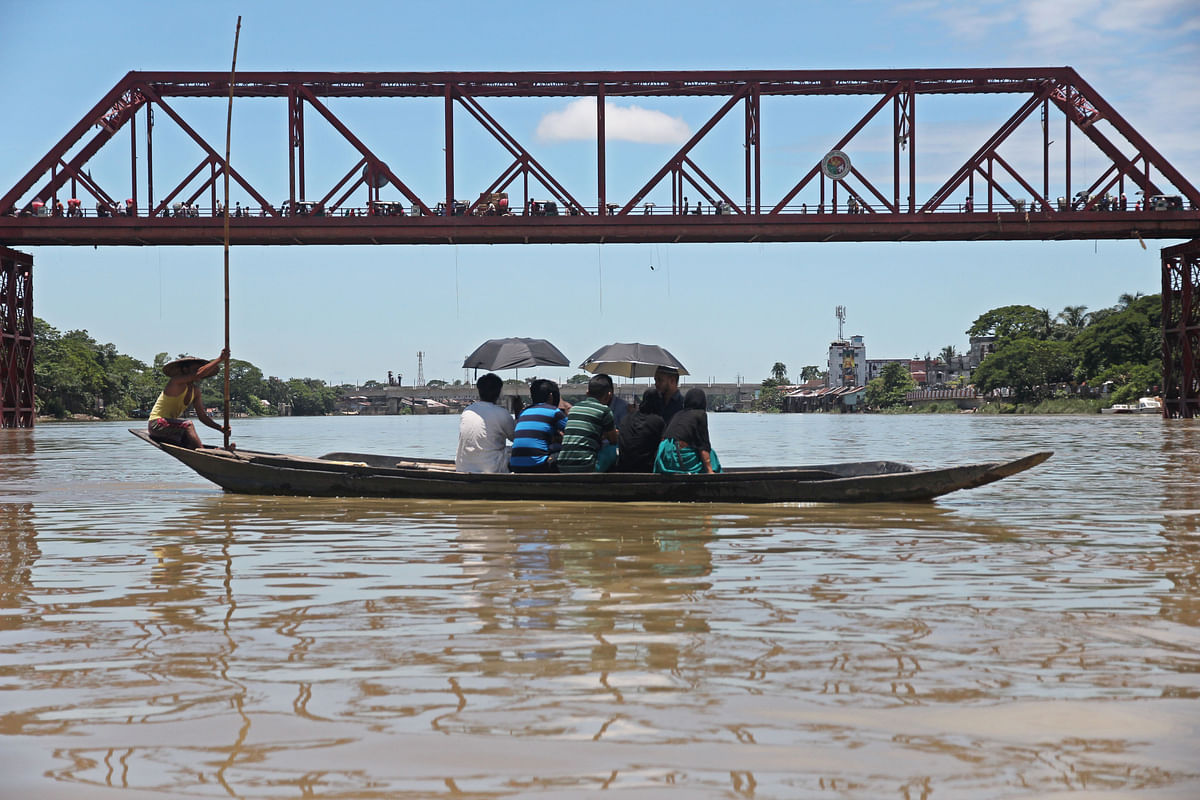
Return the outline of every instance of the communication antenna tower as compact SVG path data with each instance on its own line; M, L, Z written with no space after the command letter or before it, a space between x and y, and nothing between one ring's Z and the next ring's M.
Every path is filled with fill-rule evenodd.
M835 315L838 321L838 339L840 340L844 339L843 332L843 327L846 316L846 306L838 305L835 310Z
M423 373L423 362L424 352L420 350L417 354L418 360L418 365L416 385L423 387L425 384Z

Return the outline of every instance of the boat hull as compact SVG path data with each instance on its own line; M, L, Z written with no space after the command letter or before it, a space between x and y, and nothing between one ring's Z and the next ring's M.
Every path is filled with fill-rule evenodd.
M233 493L309 496L347 496L461 500L524 501L773 503L786 502L870 502L925 501L955 491L980 486L1033 467L1052 455L1046 451L1013 459L922 471L890 460L796 467L732 469L718 475L598 474L470 474L454 472L452 462L339 452L318 458L212 448L192 450L152 441L143 430L130 432L174 457L206 479Z

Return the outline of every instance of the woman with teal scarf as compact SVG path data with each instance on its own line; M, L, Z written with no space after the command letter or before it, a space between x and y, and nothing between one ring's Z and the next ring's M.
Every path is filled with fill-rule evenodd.
M673 416L667 426L657 452L654 465L654 472L667 474L702 473L712 474L721 472L721 467L716 453L712 451L708 430L705 392L698 388L688 390L684 398L684 409Z

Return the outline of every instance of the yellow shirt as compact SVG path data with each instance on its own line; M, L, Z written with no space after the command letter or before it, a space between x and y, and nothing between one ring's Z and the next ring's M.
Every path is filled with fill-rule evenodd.
M194 388L189 385L181 395L173 397L160 393L154 405L149 420L161 419L182 419L193 402Z

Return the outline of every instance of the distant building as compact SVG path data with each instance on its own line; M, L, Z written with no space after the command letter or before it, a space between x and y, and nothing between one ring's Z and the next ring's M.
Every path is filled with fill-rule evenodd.
M970 348L968 356L969 369L972 370L978 367L985 357L995 351L996 336L976 336L969 339Z
M970 348L967 353L955 355L948 363L939 357L923 358L879 358L867 359L864 339L860 334L846 339L835 339L830 343L827 362L828 376L824 385L830 388L865 386L870 381L879 377L884 367L892 363L902 364L920 387L946 387L961 381L965 385L970 383L973 372L987 356L995 351L996 336L978 336L970 338Z
M880 359L869 359L866 361L867 369L867 382L880 377L883 369L888 365L894 363L898 363L902 365L912 374L913 370L912 360L908 358L882 358Z
M837 339L832 341L829 348L827 366L828 371L827 386L832 387L851 387L864 386L867 381L867 364L865 344L861 335L855 335L847 339Z

